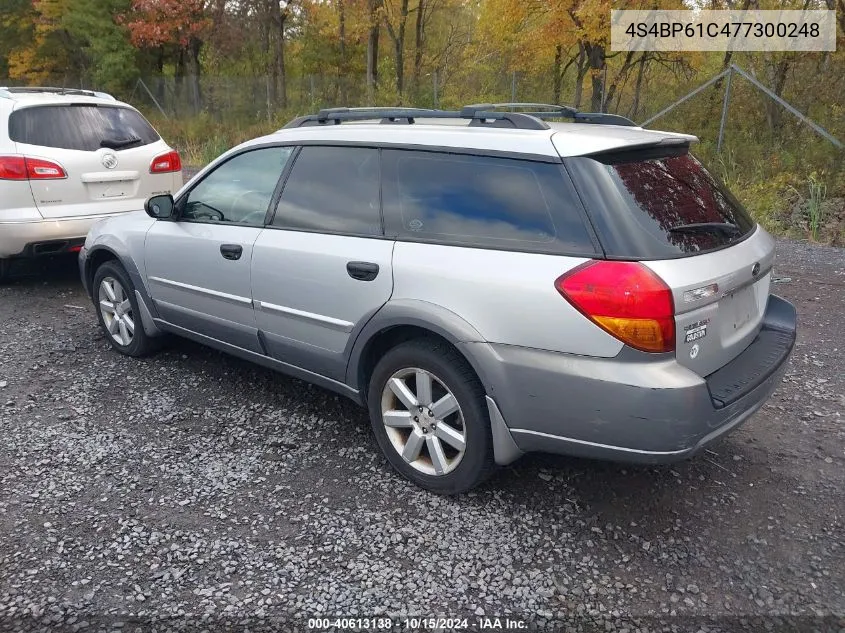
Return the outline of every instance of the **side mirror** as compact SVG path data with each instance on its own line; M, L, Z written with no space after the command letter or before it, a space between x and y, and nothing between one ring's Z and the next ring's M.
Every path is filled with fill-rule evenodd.
M169 194L152 196L145 203L144 207L147 214L154 219L168 219L172 217L174 212L175 204L173 197Z

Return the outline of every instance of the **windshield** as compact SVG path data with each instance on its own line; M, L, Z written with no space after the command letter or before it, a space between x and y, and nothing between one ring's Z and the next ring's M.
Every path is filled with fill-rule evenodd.
M755 224L739 202L705 168L701 162L684 150L670 155L639 152L619 153L615 155L568 158L566 163L587 206L607 255L614 258L653 259L680 257L727 247L749 235Z

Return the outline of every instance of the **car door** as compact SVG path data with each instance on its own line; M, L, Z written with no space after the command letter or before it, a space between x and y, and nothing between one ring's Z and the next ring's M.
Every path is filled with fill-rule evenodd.
M383 237L380 207L380 179L379 150L373 148L306 146L301 149L287 178L271 223L255 242L252 263L252 284L257 326L263 335L268 353L276 359L337 380L344 378L346 352L352 336L390 297L393 285L391 259L394 242Z
M252 304L250 273L254 244L262 231L269 206L292 148L288 147L265 147L239 153L219 165L176 201L177 215L175 221L159 220L148 232L145 243L145 267L151 295L161 317L173 325L258 353L262 352Z

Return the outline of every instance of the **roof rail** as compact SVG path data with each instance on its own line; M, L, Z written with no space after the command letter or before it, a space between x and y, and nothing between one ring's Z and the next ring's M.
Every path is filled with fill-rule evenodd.
M576 122L608 125L631 126L636 127L636 123L625 117L619 115L603 113L590 113L580 112L576 109L566 105L518 102L510 103L478 104L464 107L464 110L483 111L489 111L504 108L510 108L513 112L517 108L524 108L528 110L519 112L541 119L558 118L570 118Z
M59 87L0 87L0 97L7 98L12 98L16 94L42 94L49 93L63 95L69 95L93 97L111 100L117 100L113 96L108 93L90 90Z
M464 109L472 109L478 111L493 111L503 108L508 108L512 111L516 111L516 108L524 108L543 113L552 112L561 117L568 117L577 113L577 110L568 106L551 104L520 102L508 102L506 103L492 103L476 104L464 106ZM527 114L533 114L533 112L523 112Z
M533 103L487 103L463 106L459 111L403 107L371 107L351 108L343 107L323 109L316 114L297 117L283 127L291 128L326 125L338 125L344 122L380 119L382 124L413 124L418 119L470 119L470 127L481 126L529 130L546 130L551 128L544 119L567 118L576 122L609 125L636 126L634 122L620 115L601 113L582 113L569 106L561 105ZM515 111L518 107L527 111ZM500 111L508 107L511 111Z
M521 113L478 111L471 110L451 111L417 108L393 107L370 107L368 108L336 108L324 109L315 114L298 117L286 124L283 128L292 128L325 125L337 125L347 121L361 121L379 118L382 124L401 123L412 124L418 119L470 119L473 126L487 125L491 127L503 127L527 130L541 130L550 129L546 123L534 117Z

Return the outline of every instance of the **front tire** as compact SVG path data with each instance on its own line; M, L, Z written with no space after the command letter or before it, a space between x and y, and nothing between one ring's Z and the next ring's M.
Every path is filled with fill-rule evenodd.
M439 494L457 494L470 490L486 479L494 469L491 429L482 386L471 367L455 348L445 342L432 339L419 339L404 343L388 351L376 365L369 385L368 404L371 422L377 442L392 466L402 475L420 487Z
M124 268L117 261L107 261L96 269L92 285L92 293L99 323L109 342L117 351L128 356L137 357L146 356L158 349L157 341L146 334L143 327L133 285Z

